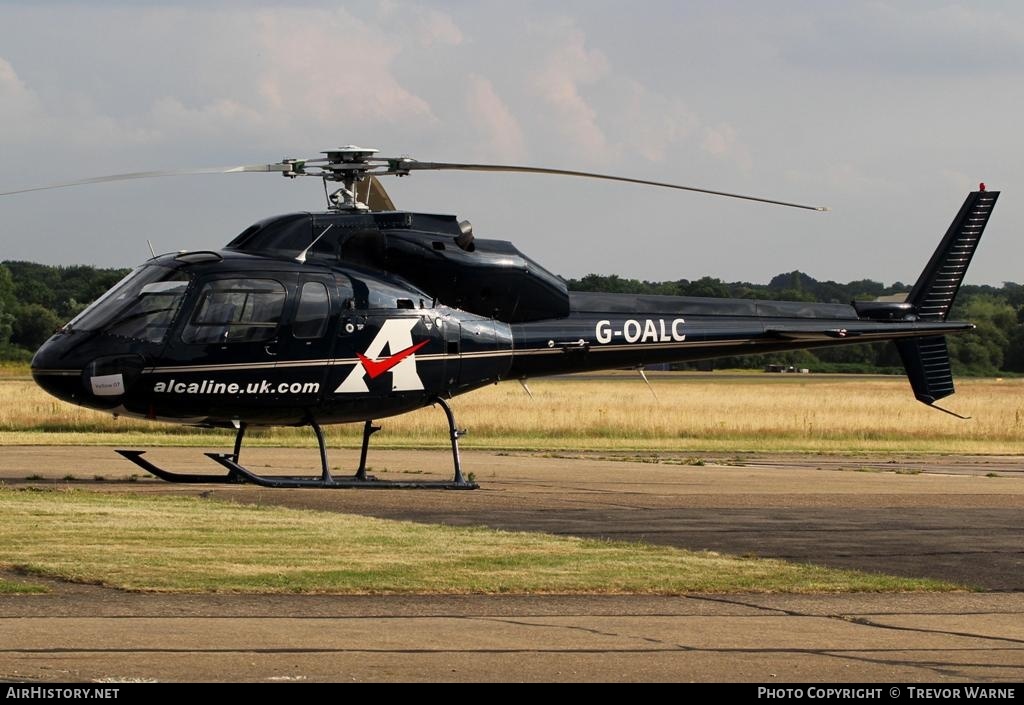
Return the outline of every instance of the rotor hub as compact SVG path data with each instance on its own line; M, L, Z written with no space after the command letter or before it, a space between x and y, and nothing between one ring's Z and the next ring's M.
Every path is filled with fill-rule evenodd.
M326 155L329 164L349 164L356 163L368 166L368 160L372 158L379 150L372 148L363 148L353 145L348 145L343 147L335 149L323 151L322 154Z
M325 190L327 181L341 182L343 186L327 196L329 208L333 210L363 210L367 207L360 202L357 193L356 184L365 178L368 171L375 166L369 162L379 150L371 148L364 148L352 145L320 152L325 155L318 174L324 180Z

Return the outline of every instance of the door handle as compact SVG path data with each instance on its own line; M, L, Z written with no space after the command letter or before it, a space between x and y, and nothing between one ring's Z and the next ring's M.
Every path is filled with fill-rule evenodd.
M277 349L277 342L273 343L266 344L264 349L267 355L271 356L275 356L278 354Z

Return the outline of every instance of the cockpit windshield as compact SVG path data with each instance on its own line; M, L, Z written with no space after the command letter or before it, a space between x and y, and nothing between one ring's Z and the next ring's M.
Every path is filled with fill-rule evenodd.
M102 331L109 334L155 343L162 342L183 300L191 277L183 271L171 269L156 265L146 265L135 270L69 323L66 328L70 330Z

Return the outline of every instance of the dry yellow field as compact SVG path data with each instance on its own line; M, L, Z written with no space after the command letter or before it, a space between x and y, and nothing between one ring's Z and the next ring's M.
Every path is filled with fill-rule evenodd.
M657 399L635 375L531 380L532 400L516 382L503 383L455 399L453 406L460 424L470 430L463 443L470 447L569 450L618 450L878 452L1011 454L1024 453L1024 379L959 379L958 392L943 405L971 418L963 421L915 402L903 377L696 374L667 373L651 376ZM27 379L11 376L0 379L0 445L33 444L230 445L230 431L207 431L119 418L69 405L48 396ZM448 441L441 411L429 409L383 421L384 431L374 438L374 446L442 446ZM306 445L315 442L307 428L254 431L250 443L263 445ZM331 445L357 446L361 427L349 425L329 428Z

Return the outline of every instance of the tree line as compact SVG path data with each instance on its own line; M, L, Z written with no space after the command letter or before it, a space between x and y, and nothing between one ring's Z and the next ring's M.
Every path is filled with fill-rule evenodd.
M56 330L128 273L127 269L80 266L54 266L18 261L0 262L0 359L25 361ZM964 285L950 317L975 322L977 330L948 338L955 371L962 374L989 375L1024 372L1024 285L1008 282L999 287L984 285ZM786 300L845 304L853 300L868 300L909 291L911 286L898 281L890 286L866 279L843 283L819 281L799 271L776 275L768 284L723 281L716 278L655 282L593 274L567 281L570 289L577 291ZM880 368L896 371L902 367L891 343L867 343L825 349L719 359L715 366L757 368L772 363L806 367L816 371L876 371Z
M950 353L955 373L984 376L1024 372L1024 285L1008 282L999 287L984 285L963 285L950 315L951 319L971 321L978 326L973 332L948 337ZM599 292L787 300L827 303L848 303L854 300L870 300L909 292L913 285L897 282L889 286L867 279L853 281L843 284L832 281L818 281L805 273L794 271L776 276L766 285L743 282L725 282L716 278L654 282L623 278L616 275L591 275L567 281L571 290ZM822 372L902 372L902 365L894 345L887 341L763 355L718 358L714 366L721 368L760 368L768 364L790 365ZM679 367L696 367L698 363Z
M58 329L127 274L129 269L105 269L88 266L52 266L20 261L5 261L0 264L0 360L28 361L35 350Z

